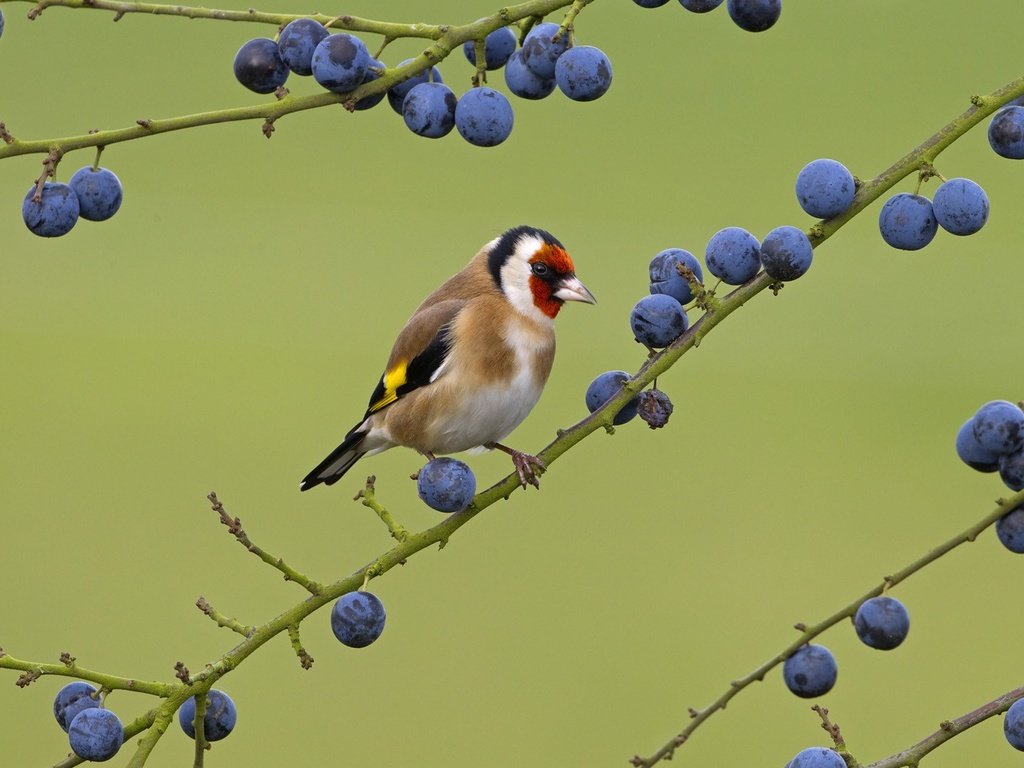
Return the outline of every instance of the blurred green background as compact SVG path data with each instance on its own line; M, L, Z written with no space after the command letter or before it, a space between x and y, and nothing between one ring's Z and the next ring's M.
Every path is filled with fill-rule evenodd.
M366 461L337 486L300 495L296 484L361 415L395 334L421 299L499 231L522 222L548 228L567 245L598 306L569 306L559 318L559 357L541 403L508 442L534 452L584 415L583 390L600 371L638 368L645 357L628 330L628 310L647 291L647 262L663 247L702 249L719 227L741 225L760 237L779 224L810 225L791 188L808 160L832 156L869 179L984 94L1020 75L1021 2L787 2L777 27L758 36L737 29L722 8L704 16L602 0L579 16L577 41L602 47L613 60L615 84L597 103L516 101L513 136L494 150L414 137L386 105L353 116L336 107L284 117L268 143L256 122L202 128L114 146L102 156L126 186L124 208L106 224L82 222L64 239L39 240L22 225L19 208L42 157L11 158L0 166L0 330L2 346L0 645L17 657L52 661L67 649L85 666L150 679L170 679L175 660L197 670L236 643L191 605L199 595L246 624L264 622L304 596L230 539L203 499L214 488L256 541L319 581L344 576L390 546L382 524L351 498L372 471L382 500L411 529L438 522L407 479L421 459L402 449ZM940 173L977 179L993 201L989 225L968 240L941 233L920 253L893 251L877 236L878 202L821 248L807 277L745 306L660 381L677 408L669 428L654 432L638 421L575 448L533 489L487 510L440 551L427 550L371 585L388 609L388 630L374 646L355 652L335 642L325 610L302 625L315 668L304 672L281 636L220 683L241 709L236 734L215 746L209 765L623 766L632 754L650 754L729 685L792 641L794 621L816 622L989 511L1003 485L958 463L952 447L957 428L987 399L1020 399L1021 167L990 152L982 125L939 158ZM25 3L3 3L8 25L0 44L0 118L18 138L57 137L154 118L260 102L230 74L236 47L271 28L205 21L52 9L30 24ZM902 648L886 654L863 647L844 623L820 639L839 658L839 683L824 699L860 761L872 761L914 743L939 725L1024 682L1014 648L1024 626L1018 595L1024 566L987 532L892 592L910 608L913 630ZM778 669L706 723L676 757L683 765L778 765L825 738L808 703L786 692ZM49 711L62 679L45 678L22 691L3 673L0 730L4 766L52 765L68 748ZM462 23L496 11L494 3L353 1L338 9L284 0L265 10L341 12L388 20ZM996 717L929 757L929 766L1008 765L1015 758ZM173 724L149 765L190 765L192 743ZM505 455L468 458L485 486L510 470ZM148 708L150 699L116 692L109 704L127 721ZM440 67L459 93L472 72L459 51ZM421 50L422 42L397 41L383 57L392 64ZM93 160L89 150L64 158L61 179ZM292 77L294 92L314 93L315 82Z

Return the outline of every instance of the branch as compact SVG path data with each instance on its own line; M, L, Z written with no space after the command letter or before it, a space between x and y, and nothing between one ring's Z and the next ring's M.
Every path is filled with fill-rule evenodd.
M48 153L56 149L62 154L78 149L105 146L164 133L207 125L257 119L272 125L282 116L296 112L342 103L349 109L361 98L380 93L436 64L467 41L481 39L494 30L527 18L546 15L558 9L572 4L572 0L530 0L521 4L504 8L492 15L461 26L384 23L349 16L333 17L318 13L308 17L343 29L381 34L389 41L401 37L429 38L435 41L422 54L403 66L386 69L382 76L346 94L323 92L305 96L287 95L274 102L245 107L230 108L161 119L139 119L134 126L51 139L19 140L6 131L0 146L0 159L27 154ZM184 6L102 0L43 0L29 12L33 19L45 8L53 6L83 9L116 11L115 21L126 13L144 13L198 18L283 24L307 16L246 11L227 11ZM21 2L26 0L0 0L0 2Z
M96 671L81 667L70 656L68 662L56 663L46 663L21 660L10 655L0 648L0 668L24 671L26 673L19 677L19 687L24 687L44 675L55 675L71 677L96 683L107 690L124 690L141 692L161 697L168 697L174 689L174 684L155 682L123 677Z
M753 683L761 681L770 670L782 663L797 650L829 628L854 615L862 603L901 582L962 544L974 541L977 535L1024 502L1024 490L1006 499L997 500L995 509L968 528L939 545L892 575L884 577L883 581L830 616L811 626L797 623L796 627L801 633L797 639L745 676L731 682L723 694L702 710L690 710L691 722L662 747L648 758L634 756L630 762L638 768L649 768L664 759L671 759L676 749L686 742L691 734L717 711L724 710L729 701L741 691Z

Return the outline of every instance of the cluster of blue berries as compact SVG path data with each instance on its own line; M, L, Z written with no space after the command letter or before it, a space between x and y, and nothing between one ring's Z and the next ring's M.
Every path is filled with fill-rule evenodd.
M102 705L97 689L89 683L75 681L62 687L54 699L53 712L58 725L67 733L72 751L81 759L96 762L106 761L114 757L124 742L125 732L122 723L116 714ZM207 706L203 722L205 739L212 742L225 738L234 729L237 719L237 711L234 703L227 694L217 690L210 690L207 695ZM195 700L193 696L179 708L179 724L186 734L194 740Z
M333 33L311 18L293 20L283 28L277 40L258 38L244 43L234 58L234 74L242 85L262 95L282 88L290 73L312 77L323 87L335 93L347 93L382 76L387 66L373 57L361 39L346 33ZM529 32L518 50L515 32L505 26L487 35L484 41L485 70L505 69L505 82L512 93L525 99L545 98L558 86L571 100L590 101L601 97L610 87L612 76L610 61L599 49L589 46L572 47L568 32L559 34L559 24L540 23ZM456 129L467 142L479 146L496 146L509 137L513 126L513 108L503 93L481 84L457 98L435 66L391 88L387 93L390 106L401 115L410 131L428 138L441 138ZM353 105L354 110L367 110L383 100L383 94L362 98ZM477 66L475 41L468 41L462 49L470 63Z
M951 234L962 236L977 233L989 219L989 201L983 189L974 181L964 178L954 178L945 181L936 189L933 199L914 193L899 193L889 198L883 206L879 215L879 227L883 240L893 247L905 250L918 250L930 243L940 226Z
M767 30L777 22L781 13L781 0L727 0L727 11L735 24L746 31L759 32ZM713 10L722 4L723 0L678 0L684 9L697 13L705 13ZM645 8L656 8L667 4L670 0L633 0L638 5Z
M101 167L86 166L75 172L68 183L45 182L40 189L35 183L26 193L22 207L23 220L30 231L42 237L55 237L67 234L81 218L92 221L103 221L112 217L120 208L123 197L123 188L117 176L109 170Z
M957 454L962 461L979 472L998 472L1005 485L1013 491L1024 491L1024 412L1021 405L1002 400L995 400L982 405L971 418L966 421L957 432L955 444ZM1024 553L1024 507L1017 507L999 520L996 525L997 537L1006 548L1016 553Z

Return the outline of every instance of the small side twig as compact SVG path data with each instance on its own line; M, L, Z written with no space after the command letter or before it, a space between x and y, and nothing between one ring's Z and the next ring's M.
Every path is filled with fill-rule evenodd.
M392 537L401 542L405 542L409 536L407 529L397 522L387 509L378 502L375 496L375 476L371 475L367 479L365 487L357 493L354 499L360 501L365 506L374 510L387 527Z
M307 670L311 668L314 662L313 658L303 647L301 641L298 624L290 624L287 629L291 645L298 658L303 669Z
M298 583L313 595L319 595L323 587L289 566L279 557L275 557L260 547L254 544L243 529L240 518L230 516L218 498L215 492L211 492L207 497L211 503L213 511L219 515L221 523L225 525L230 533L250 552L281 572L286 580Z
M250 637L255 630L255 627L245 625L233 618L228 618L218 611L201 595L195 602L196 607L215 622L218 626L227 628L245 637Z

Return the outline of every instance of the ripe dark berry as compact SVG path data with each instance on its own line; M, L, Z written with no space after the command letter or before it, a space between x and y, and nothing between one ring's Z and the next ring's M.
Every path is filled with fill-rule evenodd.
M72 229L78 220L80 212L79 199L69 185L55 182L46 182L43 188L40 202L35 202L33 198L36 192L36 185L31 186L23 201L22 211L24 223L34 234L44 237L55 237L64 235Z
M502 27L486 35L485 41L485 69L490 70L495 70L505 65L512 54L516 49L517 41L515 33L509 27ZM475 41L467 41L463 47L463 52L470 64L476 66Z
M679 0L680 3L686 10L697 13L705 13L715 9L724 1L722 0Z
M407 126L416 134L429 138L439 138L448 134L454 126L457 101L455 94L445 84L428 82L417 85L407 94L403 103L403 117Z
M976 233L983 227L989 217L989 201L983 189L973 181L963 178L953 178L938 186L933 198L933 211L938 224L951 234L964 236Z
M636 303L631 313L630 322L635 338L640 342L651 348L662 348L668 346L688 328L688 318L680 303L674 297L664 294L653 294L645 297Z
M938 230L931 202L923 196L907 193L899 193L890 198L882 207L879 217L879 226L882 237L890 246L905 250L917 250L929 244Z
M588 410L592 413L596 411L621 390L624 383L630 378L628 372L614 370L603 373L593 380L586 391L585 400ZM639 395L627 402L613 418L612 423L617 426L626 423L637 415L639 404Z
M69 181L69 185L79 199L80 216L84 219L94 221L104 221L113 216L120 208L123 198L123 188L117 176L108 169L86 166L75 172Z
M101 707L98 699L92 697L97 693L97 689L92 685L81 681L76 681L63 686L54 698L53 709L55 718L62 729L67 732L70 723L78 713L85 709Z
M783 665L783 676L788 689L801 698L811 698L823 695L832 689L837 679L837 666L834 658L828 649L820 645L808 644L797 650L793 655L786 659Z
M739 285L754 277L761 267L760 254L760 243L747 230L737 227L727 227L714 234L709 241L706 250L705 261L710 273L727 284Z
M752 32L759 32L767 30L776 23L781 13L781 0L727 0L727 11L734 22L742 29Z
M226 693L212 688L206 695L207 699L206 708L203 719L204 739L210 742L221 740L231 733L237 723L237 710L233 701ZM181 707L178 714L179 724L183 731L191 738L195 739L195 726L196 706L195 697L190 697Z
M798 202L803 210L812 216L824 219L835 217L848 209L853 201L856 190L854 177L846 167L837 161L829 159L817 159L806 165L799 173L796 181L795 190Z
M974 423L972 418L966 421L957 433L956 442L956 450L959 458L970 467L981 472L994 472L998 470L999 454L982 448L975 437L973 429Z
M678 266L682 264L691 271L698 282L703 283L703 270L697 258L688 251L676 248L671 248L659 252L649 264L650 292L654 294L658 293L670 295L684 305L692 301L694 297L690 282L679 273Z
M982 449L999 454L1011 453L1024 446L1024 413L1018 405L1004 400L990 401L979 408L972 419L973 435Z
M760 260L767 274L775 280L784 281L794 280L805 274L811 265L813 251L810 241L802 230L791 226L782 226L771 231L765 238L761 245Z
M1017 700L1007 711L1004 718L1004 734L1007 740L1015 749L1024 751L1024 700Z
M1024 553L1024 505L1014 509L998 520L995 527L998 539L1006 548L1015 553Z
M909 631L910 623L908 612L901 602L891 597L882 595L865 601L858 609L854 618L855 631L862 642L873 648L881 650L890 650L900 645L905 639Z
M560 90L571 99L578 101L592 101L604 95L610 87L612 80L612 71L609 59L600 49L592 46L577 46L566 51L556 60L555 71L555 79Z
M1004 454L999 457L998 464L1000 477L1006 486L1015 491L1024 490L1024 448L1009 454Z
M454 115L455 125L461 136L473 145L486 147L495 146L501 143L509 136L513 126L513 110L506 97L499 92L488 87L482 86L471 89L458 100Z
M330 34L321 40L314 50L311 62L312 76L323 87L335 93L348 93L362 83L372 59L364 43L357 37L344 33Z
M990 123L988 130L988 139L991 147L1000 156L1011 159L1024 159L1024 107L1015 105L1004 108L995 115Z
M813 747L801 751L787 763L786 768L846 768L846 764L842 757L834 750L821 747Z
M652 429L664 427L667 423L674 409L670 399L663 391L653 389L641 392L639 396L640 400L639 413L640 417Z
M264 94L272 93L287 80L289 70L281 58L277 42L267 38L257 38L248 41L240 47L234 59L233 69L236 79L245 87L257 93Z
M404 99L413 88L419 84L428 82L443 83L443 79L437 67L432 67L428 70L425 70L404 81L399 83L388 90L387 97L390 105L394 111L402 116ZM399 63L400 67L410 64L414 59L406 59Z
M420 497L427 505L436 510L447 513L460 512L468 506L476 492L476 479L472 471L464 462L448 457L441 457L429 461L419 472L417 480L417 490Z
M513 95L532 100L539 100L551 94L556 86L555 77L541 78L523 64L522 50L516 50L506 64L504 73L506 84Z
M98 708L89 708L81 711L71 721L68 728L69 741L72 751L83 760L98 762L109 760L119 751L124 739L124 729L118 717L110 710Z
M299 75L308 76L312 74L312 56L317 45L330 34L324 26L312 19L304 18L294 20L285 26L278 39L279 54L282 60L291 71Z
M559 36L560 25L549 22L545 22L537 25L529 32L524 40L522 48L523 62L534 74L543 79L554 78L556 61L569 47L569 36L567 31Z
M644 8L653 8L662 6L670 0L633 0L637 5Z
M382 603L376 596L368 592L359 591L347 593L337 600L332 610L331 619L332 630L340 642L349 647L356 648L366 647L375 641L383 631L386 618L386 613Z
M382 92L375 95L366 96L358 100L354 105L354 109L358 111L363 111L371 108L375 106L385 98L386 92ZM363 84L368 83L379 78L381 75L379 71L385 69L385 65L377 59L371 58L370 62L363 80Z
M0 37L2 37L5 25L5 21L4 16L2 10L0 10Z

